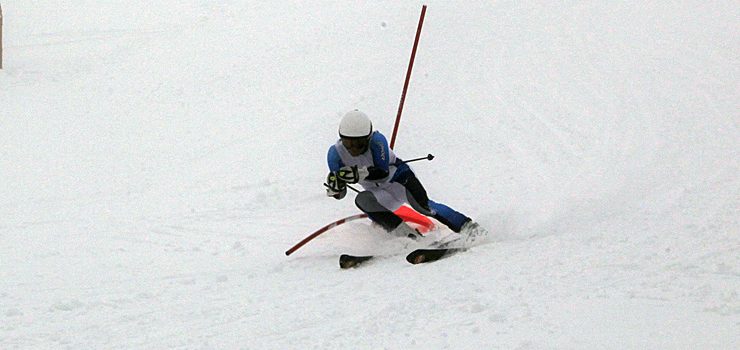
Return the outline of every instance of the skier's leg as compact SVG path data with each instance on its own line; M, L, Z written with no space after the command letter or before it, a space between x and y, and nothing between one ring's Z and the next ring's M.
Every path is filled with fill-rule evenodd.
M435 202L429 199L429 206L434 213L433 217L447 226L452 230L459 233L464 225L472 219L463 214L449 207L444 204Z
M371 220L379 224L387 231L393 235L403 237L415 238L419 236L418 232L407 224L403 222L403 220L379 202L378 199L374 193L370 191L364 191L359 193L355 199L355 203L359 209L366 213Z
M356 196L355 201L356 206L362 211L367 214L370 219L380 225L388 231L390 231L401 223L402 219L386 208L381 205L374 194L369 191L363 191Z
M441 203L435 202L429 199L424 187L412 171L408 171L398 177L398 182L402 184L406 189L406 194L409 204L417 211L427 216L431 216L444 224L455 232L460 232L463 225L471 219L465 215Z
M397 173L393 181L403 186L404 189L402 194L406 197L405 200L413 209L422 214L428 216L433 216L434 214L429 206L429 200L426 191L421 183L412 171L408 169Z

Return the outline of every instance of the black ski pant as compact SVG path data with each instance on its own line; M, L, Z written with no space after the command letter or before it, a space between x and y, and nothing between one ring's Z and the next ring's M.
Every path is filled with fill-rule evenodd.
M391 231L401 224L403 220L391 211L380 204L374 194L369 191L363 191L356 196L355 201L356 206L370 217L370 219L382 226L386 231ZM408 171L394 181L405 187L406 191L406 195L410 206L418 212L424 215L434 217L439 220L434 212L429 207L429 200L426 191L421 183L412 171ZM442 218L441 222L445 223Z

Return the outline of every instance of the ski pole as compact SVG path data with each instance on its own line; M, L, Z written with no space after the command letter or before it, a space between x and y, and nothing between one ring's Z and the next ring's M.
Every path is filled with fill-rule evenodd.
M352 186L348 184L346 184L346 186L355 192L359 193L361 192ZM323 185L328 188L331 189L332 189L328 184L324 183Z
M434 159L434 156L431 154L426 155L428 156L416 158L399 162L395 163L394 164L394 165L398 165L413 162L423 160L430 160L430 161Z
M414 162L424 160L430 160L430 161L434 159L434 156L431 154L426 155L428 156L416 158L408 160L395 163L393 165L397 166L398 165ZM345 185L352 190L357 193L361 192L349 184ZM328 185L329 184L324 183L323 184L324 186L330 189L332 188Z

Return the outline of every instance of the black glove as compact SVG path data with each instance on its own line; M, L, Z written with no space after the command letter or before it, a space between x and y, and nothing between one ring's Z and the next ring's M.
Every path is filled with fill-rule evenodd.
M347 183L354 184L360 181L365 179L369 174L368 168L366 167L359 168L356 166L352 166L350 167L346 166L341 168L337 174L338 178L342 180Z
M335 197L333 198L337 199L341 199L345 196L347 191L347 187L346 182L341 179L337 177L337 175L332 172L330 172L327 177L326 184L326 192L327 196Z

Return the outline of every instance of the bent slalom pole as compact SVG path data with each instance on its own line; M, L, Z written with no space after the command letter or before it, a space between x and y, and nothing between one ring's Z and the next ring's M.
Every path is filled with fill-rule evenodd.
M318 230L307 237L297 244L286 251L284 255L288 256L307 243L320 235L325 232L335 227L350 221L365 218L367 217L367 214L362 213L343 218L327 225Z
M305 238L301 241L286 251L284 255L288 256L315 238L331 229L350 221L366 218L369 216L365 213L361 213L343 218L327 225L321 228ZM415 217L409 213L397 211L394 213L405 221L413 222L422 226L426 226L428 223ZM358 191L349 185L354 191ZM427 229L429 229L428 225Z
M394 149L395 140L400 122L400 118L402 113L406 95L408 88L412 70L415 57L419 41L424 19L427 6L423 5L417 29L415 38L409 63L399 105L396 119L389 148Z

